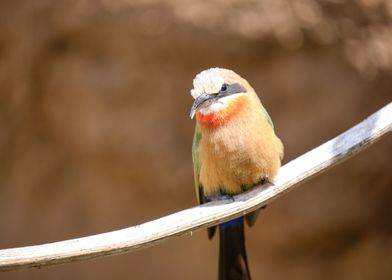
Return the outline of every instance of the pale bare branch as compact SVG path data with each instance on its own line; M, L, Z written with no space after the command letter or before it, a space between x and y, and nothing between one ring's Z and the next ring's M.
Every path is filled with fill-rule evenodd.
M292 189L300 183L318 174L352 156L386 135L392 130L392 103L389 104L372 115L368 118L337 137L312 150L283 166L280 171L274 185L270 184L259 186L246 193L236 196L233 201L224 200L184 210L162 218L139 225L111 232L80 238L35 246L0 250L0 271L4 271L44 266L124 253L133 251L154 245L177 236L189 234L196 230L218 224L256 209L266 204L280 195Z

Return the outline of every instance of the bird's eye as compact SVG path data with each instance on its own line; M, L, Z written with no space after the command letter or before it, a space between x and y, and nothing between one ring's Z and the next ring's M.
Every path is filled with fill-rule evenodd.
M222 86L220 91L223 92L227 90L227 84L224 83Z

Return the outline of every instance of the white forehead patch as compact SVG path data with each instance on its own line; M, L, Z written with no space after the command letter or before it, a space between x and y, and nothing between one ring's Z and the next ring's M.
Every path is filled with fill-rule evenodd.
M216 93L220 91L221 87L224 82L224 70L220 68L211 68L201 72L197 75L196 76L193 81L193 89L191 90L191 94L195 99L200 95L204 93L209 94Z

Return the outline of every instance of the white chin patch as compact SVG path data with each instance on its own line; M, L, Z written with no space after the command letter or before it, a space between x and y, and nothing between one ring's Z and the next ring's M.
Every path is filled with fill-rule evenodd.
M231 101L239 97L240 96L244 95L244 93L238 93L240 94L235 94L224 97L219 99L219 100L208 106L200 108L199 111L200 112L204 115L205 115L218 112L226 108L228 108L227 107Z
M199 113L200 112L204 115L205 115L217 112L221 110L226 108L227 106L228 105L220 102L215 102L209 106L205 107L199 109Z

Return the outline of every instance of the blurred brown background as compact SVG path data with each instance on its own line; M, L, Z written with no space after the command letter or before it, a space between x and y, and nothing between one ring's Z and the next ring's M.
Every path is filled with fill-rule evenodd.
M335 1L296 0L170 1L84 0L54 1L1 0L0 5L0 248L32 245L89 235L134 225L195 205L190 149L194 123L188 116L192 100L189 93L194 75L204 69L214 66L231 68L242 75L253 85L273 118L277 133L286 146L285 163L346 130L392 100L392 2L387 0ZM247 231L247 248L254 279L392 279L392 152L390 135L354 158L311 180L268 206L253 229ZM217 240L208 241L204 230L189 236L134 253L40 269L2 273L0 279L215 279L217 274Z

